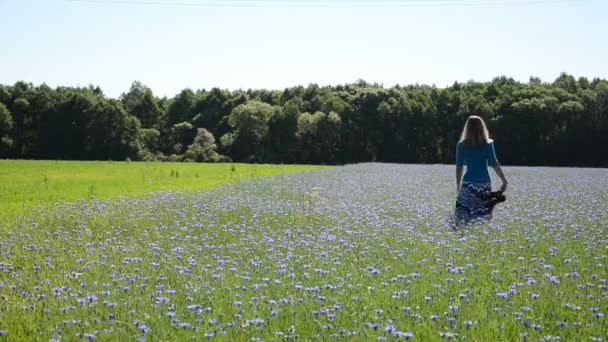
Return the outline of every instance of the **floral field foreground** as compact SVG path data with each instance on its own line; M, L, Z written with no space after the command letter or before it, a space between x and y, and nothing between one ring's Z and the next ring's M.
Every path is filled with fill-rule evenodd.
M0 227L0 340L15 341L129 340L164 341L202 340L267 341L302 340L364 340L579 341L606 341L608 302L607 264L608 248L608 169L507 168L511 183L506 201L496 208L493 221L452 231L448 220L454 204L454 167L375 164L362 164L260 179L250 179L201 193L155 193L145 198L63 204L34 212L18 226Z

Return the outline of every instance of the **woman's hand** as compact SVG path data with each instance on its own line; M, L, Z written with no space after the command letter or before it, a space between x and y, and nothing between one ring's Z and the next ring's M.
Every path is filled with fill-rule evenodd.
M463 169L463 166L461 165L457 165L456 168L456 189L458 194L460 192Z
M496 163L492 165L491 166L500 178L502 182L502 184L500 190L502 192L504 192L506 190L508 182L502 170L501 166L497 163Z

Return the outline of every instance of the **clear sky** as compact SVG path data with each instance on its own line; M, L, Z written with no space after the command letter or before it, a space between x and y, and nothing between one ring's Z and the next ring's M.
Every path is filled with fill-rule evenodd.
M608 78L608 0L557 1L512 0L388 0L371 6L362 0L307 0L296 4L316 4L316 7L285 7L280 0L244 0L239 2L222 0L148 0L147 4L84 2L61 0L0 0L0 84L12 84L19 80L40 84L74 86L99 85L108 96L117 97L128 90L133 80L138 80L148 86L159 96L173 96L185 87L196 89L216 87L231 89L246 88L282 89L286 87L316 83L320 85L351 83L359 79L386 85L422 83L445 87L456 81L490 81L494 76L506 75L521 81L537 76L546 81L552 81L563 71L579 76ZM256 6L200 6L200 4L243 4ZM338 5L326 6L330 1L338 1ZM125 2L146 2L142 0L125 0Z

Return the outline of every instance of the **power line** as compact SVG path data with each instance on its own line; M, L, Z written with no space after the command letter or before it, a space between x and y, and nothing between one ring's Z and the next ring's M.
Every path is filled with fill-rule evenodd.
M222 1L216 0L197 2L185 2L181 1L175 2L149 1L151 0L140 1L126 0L65 0L69 2L114 5L182 6L187 7L324 7L342 7L346 8L357 7L443 7L490 6L516 6L540 4L585 2L587 0L523 0L519 1L513 0L490 1L468 0L428 0L424 1L418 0L411 1L399 0L379 0L375 1L367 0L297 0L293 1L279 0L228 0Z
M442 3L458 3L471 2L474 0L206 0L198 1L194 0L189 2L185 1L176 1L178 2L166 1L136 0L67 0L74 2L114 3L141 4L150 4L177 5L181 4L194 5L223 4L258 3L296 4L297 3L301 4L314 3L337 4L368 3L386 3L399 4L424 5ZM490 4L495 3L503 3L507 2L516 3L527 3L532 0L513 0L509 1L499 0L486 0L484 3ZM544 2L556 0L539 0Z

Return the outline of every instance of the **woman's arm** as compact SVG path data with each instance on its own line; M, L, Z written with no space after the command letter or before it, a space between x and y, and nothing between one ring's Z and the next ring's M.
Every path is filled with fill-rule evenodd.
M491 165L490 165L498 176L499 176L502 182L502 187L501 185L500 191L503 192L506 190L508 182L499 163L497 162Z
M456 147L456 183L457 187L456 188L457 192L459 192L461 187L461 183L463 171L464 159L463 150L463 146L462 142L459 142Z
M456 189L458 193L460 191L462 175L463 173L463 166L461 165L457 165L456 168L456 184L457 186Z
M508 182L496 157L495 151L493 142L487 145L489 149L488 162L489 166L490 166L494 169L495 173L499 176L502 182L502 187L501 185L500 191L503 192L506 190Z

